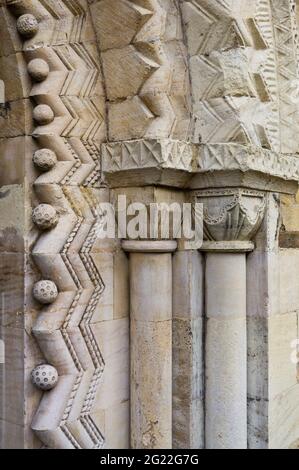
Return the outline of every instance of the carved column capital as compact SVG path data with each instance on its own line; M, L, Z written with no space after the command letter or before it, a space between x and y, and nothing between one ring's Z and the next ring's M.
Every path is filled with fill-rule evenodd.
M258 230L262 222L265 211L265 192L241 188L224 188L199 191L195 193L196 202L203 204L204 242L202 249L205 251L244 252L253 250L254 246L252 239Z

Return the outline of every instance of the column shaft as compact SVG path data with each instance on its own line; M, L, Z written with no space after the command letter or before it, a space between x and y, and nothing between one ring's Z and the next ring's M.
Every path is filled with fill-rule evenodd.
M247 447L247 375L246 304L246 255L242 253L208 253L206 259L206 314L207 318L206 329L206 449L235 449Z
M171 448L172 444L172 298L172 253L130 253L131 301L131 442L132 448Z

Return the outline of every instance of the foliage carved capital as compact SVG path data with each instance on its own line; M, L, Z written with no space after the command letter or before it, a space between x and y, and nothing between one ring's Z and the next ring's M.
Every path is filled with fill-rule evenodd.
M196 202L203 204L204 237L206 241L203 248L213 247L227 251L249 251L254 247L251 241L259 229L264 217L266 204L265 193L261 191L257 191L241 188L227 188L221 189L206 190L195 192Z

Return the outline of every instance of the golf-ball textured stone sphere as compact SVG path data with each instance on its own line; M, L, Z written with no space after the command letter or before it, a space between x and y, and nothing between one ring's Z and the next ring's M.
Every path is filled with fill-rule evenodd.
M51 107L47 105L42 104L35 107L33 111L33 117L36 122L40 125L45 125L49 124L53 121L55 116L53 111Z
M57 385L58 381L58 373L56 369L50 365L44 364L36 367L31 373L31 379L33 384L38 388L44 391L48 391L52 389Z
M48 171L52 169L55 165L57 163L57 159L56 155L52 150L48 149L40 149L34 153L33 160L34 165L40 170L43 171Z
M28 72L32 79L38 82L42 82L43 81L48 77L49 73L49 66L47 62L45 60L41 59L32 59L28 64Z
M35 225L42 230L47 230L53 228L57 225L58 219L58 215L55 208L53 206L46 204L41 204L35 208L32 213L32 219Z
M57 298L58 296L58 291L57 287L55 283L49 280L41 280L34 285L33 290L33 296L36 300L42 304L50 304L54 302Z
M34 15L30 14L25 14L21 16L20 16L17 21L17 29L20 34L26 38L30 38L34 36L38 31L39 27L38 22Z

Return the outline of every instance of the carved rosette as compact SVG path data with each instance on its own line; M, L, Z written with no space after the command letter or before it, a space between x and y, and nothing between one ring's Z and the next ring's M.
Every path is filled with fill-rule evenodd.
M266 203L264 192L240 188L230 188L228 189L217 189L201 191L196 193L196 202L203 204L203 211L204 235L205 241L203 247L204 250L240 251L250 251L255 247L251 241L259 229L264 217Z

